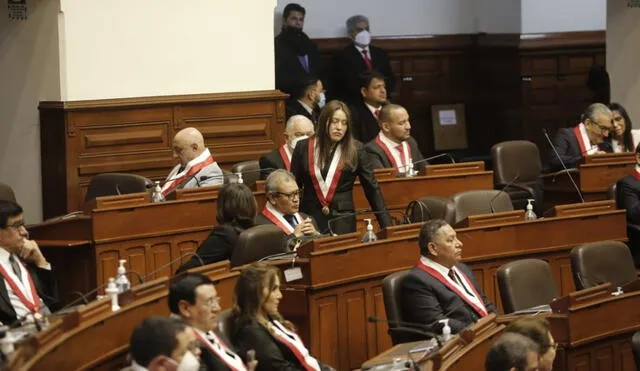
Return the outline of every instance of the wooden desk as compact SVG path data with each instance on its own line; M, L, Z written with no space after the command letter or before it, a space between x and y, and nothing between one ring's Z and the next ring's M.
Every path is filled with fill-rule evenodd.
M570 170L569 174L571 175L582 193L585 200L590 201L603 200L607 199L606 190L620 179L632 173L635 165L635 153L608 153L608 154L588 156L584 158L584 163L580 164L576 170ZM580 201L573 186L570 181L566 172L562 171L554 174L548 174L544 176L545 203L554 204L576 202Z
M386 331L387 325L366 323L368 316L386 318L382 295L381 281L387 274L412 267L418 259L419 252L417 242L419 223L389 228L381 237L385 238L371 244L361 244L357 233L316 240L300 249L301 260L295 262L303 271L303 280L282 284L284 298L281 304L282 314L298 325L302 336L315 356L339 369L357 369L365 360L392 346ZM459 237L463 243L463 259L473 270L490 300L500 307L495 273L502 264L527 257L536 257L549 261L557 284L563 294L574 291L569 260L569 250L578 245L594 241L626 239L624 210L612 210L548 218L531 221L457 229ZM283 268L292 266L289 260L283 264Z
M109 298L93 302L55 321L47 328L30 339L18 348L11 362L10 369L15 370L68 370L85 369L108 370L119 369L125 364L131 333L136 324L146 317L169 315L167 298L170 281L167 277L163 277L136 287L119 297L121 308L118 312L112 312ZM229 262L225 261L202 268L198 270L212 279L221 298L222 308L230 308L236 279L239 272L229 270Z

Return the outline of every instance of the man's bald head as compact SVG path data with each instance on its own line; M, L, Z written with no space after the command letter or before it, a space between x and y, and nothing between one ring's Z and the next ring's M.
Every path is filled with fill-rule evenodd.
M204 139L203 135L196 129L192 127L188 127L179 131L174 137L172 145L175 158L178 158L183 166L200 155L205 150Z

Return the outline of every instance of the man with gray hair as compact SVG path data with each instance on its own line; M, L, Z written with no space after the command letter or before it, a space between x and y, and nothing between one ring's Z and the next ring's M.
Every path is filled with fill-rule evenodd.
M277 226L289 237L293 236L298 237L319 235L317 229L312 217L299 212L300 196L301 194L294 176L288 171L282 169L278 169L271 173L266 180L265 192L267 200L265 207L260 214L256 216L255 225L268 224L273 224Z
M532 340L520 334L514 333L505 333L498 338L492 345L489 350L485 362L485 371L537 371L539 368L539 348Z
M551 170L555 171L563 169L560 158L569 169L577 166L583 157L596 154L600 154L612 151L611 147L604 140L613 129L613 125L612 121L613 117L611 110L605 105L601 103L593 103L587 107L581 116L581 122L576 126L572 128L560 128L553 140L553 145L558 153L558 156L552 147L549 153L549 166Z
M290 170L291 158L296 143L313 135L314 135L314 127L312 122L306 117L302 115L294 115L287 121L284 133L285 144L261 157L259 161L261 172L261 179L265 179L274 169L281 169Z
M381 48L371 45L370 24L368 18L363 15L355 15L347 19L346 24L347 32L349 37L353 42L342 50L336 57L334 64L334 85L335 95L340 99L350 104L356 102L361 99L360 92L359 76L362 72L367 71L375 70L382 74L385 78L386 89L390 93L392 92L395 84L395 80L387 53Z
M162 194L165 196L171 193L177 189L218 185L223 184L223 178L222 171L208 149L205 145L203 135L196 128L190 127L181 130L174 136L172 145L174 158L179 159L179 164L174 167L167 177L162 188Z

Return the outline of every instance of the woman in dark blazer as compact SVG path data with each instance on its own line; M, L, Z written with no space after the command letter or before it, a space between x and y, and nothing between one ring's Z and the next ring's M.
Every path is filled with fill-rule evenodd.
M239 183L233 183L224 186L219 192L217 203L217 214L216 218L218 225L214 226L210 234L197 249L196 253L198 257L194 256L179 268L176 273L200 266L230 259L234 248L241 232L253 226L256 213L256 201L251 191L246 185Z
M300 210L314 218L322 233L331 232L338 234L356 232L356 216L341 218L339 222L331 223L331 231L328 227L329 220L354 212L353 187L356 177L358 177L373 211L386 211L386 206L377 182L373 174L369 159L364 150L363 145L352 137L352 123L348 107L342 101L332 100L320 112L316 136L298 143L292 156L291 171L295 176L299 187L304 191L300 203ZM375 215L381 227L391 226L391 220L387 212Z
M277 267L261 263L253 263L242 270L235 287L235 301L234 306L225 326L231 341L241 357L247 357L247 351L254 350L257 363L256 371L303 370L307 371L333 370L330 366L324 365L310 355L307 349L296 333L293 324L283 319L278 311L279 301L283 298L280 290L279 271Z

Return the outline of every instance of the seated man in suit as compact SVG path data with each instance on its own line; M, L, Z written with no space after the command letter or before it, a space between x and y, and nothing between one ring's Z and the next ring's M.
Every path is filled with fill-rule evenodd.
M325 93L322 81L316 78L311 78L294 88L291 99L288 100L286 106L286 120L295 115L303 115L316 124L320 109L326 104L326 100Z
M272 170L268 169L284 169L290 172L291 157L296 143L313 135L314 135L314 128L313 124L307 117L300 115L295 115L288 119L284 132L285 144L261 157L259 161L261 172L261 178L265 180Z
M247 368L240 357L228 346L229 342L216 332L218 328L218 316L221 310L219 297L212 281L207 277L201 274L188 273L180 276L173 282L170 288L168 298L169 309L174 315L179 316L195 331L195 336L199 341L201 354L200 358L207 370L246 370ZM255 369L255 363L248 368Z
M420 258L416 265L400 283L402 317L404 321L432 326L439 320L449 319L448 323L453 333L457 333L486 315L496 312L494 305L489 301L482 291L470 268L460 262L462 243L457 238L455 230L446 222L440 219L428 220L422 225L419 235Z
M294 176L290 172L280 169L271 173L266 181L265 190L267 201L265 207L260 214L256 216L256 225L273 224L279 227L289 239L307 236L314 236L319 234L315 222L311 216L299 212L300 200L300 192Z
M540 369L539 350L538 345L528 338L520 334L512 333L504 333L493 343L488 352L485 362L485 371L531 371Z
M628 243L637 266L640 264L640 144L636 148L636 165L632 174L621 179L617 182L616 193L617 208L626 210L627 223L633 225L627 229L629 239Z
M320 76L322 69L322 60L317 45L303 31L306 9L297 3L290 3L285 6L282 16L282 31L276 36L274 41L275 65L275 88L291 95L294 88L304 82L309 80L312 76Z
M132 365L122 370L131 371L187 370L196 371L200 369L200 348L196 345L197 341L194 331L181 320L176 318L155 316L146 318L135 327L131 335L129 351L132 359Z
M28 234L24 222L23 209L15 202L2 200L0 204L0 299L0 322L8 326L18 325L22 322L31 322L57 309L56 288L53 272L50 265L41 252L35 241L28 239Z
M366 143L374 139L378 133L379 129L378 119L382 106L387 103L387 96L386 85L384 76L375 71L366 71L359 75L361 99L350 107L352 116L353 128L353 136L361 142Z
M613 117L611 110L605 105L600 103L595 103L588 106L584 113L581 116L582 122L572 128L560 128L553 140L553 144L564 164L569 168L576 167L584 156L611 152L611 148L605 148L604 141L605 139L613 129L613 125L612 121ZM549 153L549 165L551 170L555 171L563 169L559 159L552 147Z
M208 149L205 147L203 135L196 129L191 127L180 130L175 136L172 145L173 147L174 157L179 159L179 164L174 167L167 177L162 188L162 194L165 196L177 189L190 188L219 185L223 184L224 180L222 171Z
M365 145L365 150L369 156L373 169L386 168L396 168L399 174L406 174L411 166L416 171L425 165L421 163L414 165L412 164L424 160L416 142L411 136L411 126L408 113L402 106L394 104L388 104L382 108L379 119L380 125L380 131L375 139Z
M372 70L376 70L384 76L388 93L392 93L395 83L394 76L387 53L381 48L371 45L370 24L368 18L363 15L355 15L347 19L346 24L348 35L353 42L345 47L336 57L334 64L334 84L332 92L335 90L336 97L348 103L356 103L360 98L359 75L363 72Z

